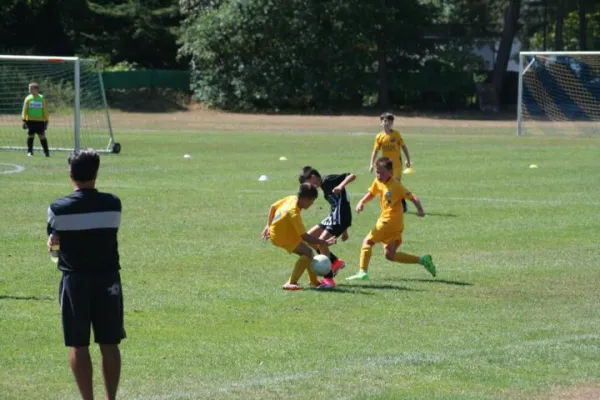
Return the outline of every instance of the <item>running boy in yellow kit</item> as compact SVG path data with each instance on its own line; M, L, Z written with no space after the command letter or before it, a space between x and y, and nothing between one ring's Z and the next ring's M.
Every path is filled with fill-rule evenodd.
M317 187L308 183L302 183L299 188L297 195L288 196L272 204L269 211L267 225L264 229L262 235L264 240L270 239L274 245L283 249L290 253L294 253L300 256L296 263L289 279L283 286L283 290L299 290L304 289L298 282L305 269L308 273L311 286L318 287L321 283L311 269L310 264L313 258L313 250L306 242L320 246L321 253L329 257L329 251L328 246L337 242L335 237L325 240L308 234L301 217L301 210L310 208L318 196Z
M347 278L347 280L369 280L368 269L374 243L384 243L384 254L387 260L400 263L423 265L430 274L436 277L436 268L433 263L431 255L427 254L420 257L398 251L402 242L402 235L404 227L404 213L402 207L402 199L411 200L417 209L417 215L421 217L425 216L420 200L403 186L400 182L393 177L393 163L389 158L383 157L375 162L376 177L368 191L359 202L356 207L357 214L362 212L365 204L373 200L378 195L380 199L381 213L374 227L365 238L362 245L360 256L360 269L358 273Z

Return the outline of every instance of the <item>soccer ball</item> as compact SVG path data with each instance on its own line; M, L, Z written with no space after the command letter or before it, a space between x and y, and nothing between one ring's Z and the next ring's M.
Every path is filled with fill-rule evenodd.
M314 257L311 263L311 269L315 274L320 276L324 276L331 272L331 261L327 256L319 254Z

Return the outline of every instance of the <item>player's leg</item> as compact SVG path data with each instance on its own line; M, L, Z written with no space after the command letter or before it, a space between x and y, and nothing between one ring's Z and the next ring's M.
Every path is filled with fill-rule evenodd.
M93 371L89 349L90 324L91 320L90 311L90 291L88 286L86 277L75 274L63 273L60 286L60 302L65 345L69 348L69 356L70 366L74 376L81 395L82 399L93 399Z
M378 220L376 224L365 238L362 244L360 256L360 271L356 274L346 279L351 280L366 280L370 279L368 271L372 252L373 245L377 243L388 243L392 233L388 224Z
M325 226L321 224L318 224L311 228L307 233L311 235L311 236L318 237L322 238L322 236L325 231ZM328 247L326 250L321 248L319 245L309 243L308 245L314 249L318 254L323 254L327 256L333 261L332 257L337 258L331 252Z
M121 365L121 359L120 350L118 345L114 345L100 344L102 372L104 380L106 397L107 400L115 400L120 379Z
M69 362L79 390L82 400L93 400L93 369L88 346L83 346L79 347L69 347Z
M337 217L332 212L318 224L320 239L325 240L335 237L337 238L341 236L351 224L351 219L347 218L346 219ZM329 257L332 263L332 270L334 271L334 275L340 270L345 267L345 263L329 250Z
M345 228L339 225L332 225L327 227L321 234L319 238L322 240L328 240L334 237L338 238L342 233L342 231L345 231ZM334 253L330 251L329 257L331 261L332 265L331 266L332 272L324 277L328 278L333 278L339 271L345 267L345 261L337 257Z
M324 231L325 227L320 224L318 224L309 229L307 233L312 236L316 237L320 237L321 235ZM321 250L318 244L306 243L311 247L319 254L321 254Z
M320 283L317 277L310 268L310 263L313 257L313 251L309 245L302 241L301 240L292 252L300 256L299 257L295 264L293 271L288 281L283 287L284 290L298 290L302 289L298 282L304 272L307 271L309 276L310 284L317 287Z
M42 130L41 133L38 134L39 139L43 149L45 156L48 157L50 156L47 138L46 138L45 134L45 130Z
M316 289L332 289L336 286L335 282L333 278L341 268L345 265L343 261L335 256L331 251L329 257L331 261L331 272L324 276L320 284ZM322 240L327 240L335 236L334 234L327 230L323 230L319 238Z
M358 273L347 278L347 280L368 280L369 278L368 270L372 253L372 249L376 241L374 240L378 233L375 227L365 238L363 241L360 254L360 268Z
M94 332L95 342L100 345L102 371L105 387L106 399L115 400L119 383L121 367L121 359L119 347L121 340L125 338L122 289L119 273L115 271L95 277L94 290L92 305L91 319Z
M27 138L27 142L28 156L32 156L33 154L33 146L34 142L35 134L33 127L29 121L25 123L28 131L27 132L28 137Z
M436 277L436 268L432 261L431 256L427 254L421 257L399 251L398 250L401 244L401 235L400 239L396 239L385 245L384 250L384 255L387 260L399 263L408 264L418 264L423 265L426 269L432 276Z

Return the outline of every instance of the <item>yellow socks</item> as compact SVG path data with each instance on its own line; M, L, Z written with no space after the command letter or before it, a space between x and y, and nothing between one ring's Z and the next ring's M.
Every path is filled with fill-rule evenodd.
M368 269L372 253L372 247L370 246L364 246L361 248L360 259L360 270L366 272L368 271Z

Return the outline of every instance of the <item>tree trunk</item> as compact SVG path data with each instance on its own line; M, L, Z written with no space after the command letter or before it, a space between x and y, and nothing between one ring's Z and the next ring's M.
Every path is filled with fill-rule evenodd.
M563 51L563 34L564 28L565 10L564 3L560 3L558 7L556 17L555 33L555 37L554 50L557 51Z
M510 0L509 5L505 12L503 30L495 63L492 78L492 82L497 98L498 104L500 104L500 97L502 90L504 77L511 54L512 44L518 28L518 23L521 7L521 0Z
M587 50L587 28L586 13L585 0L578 0L578 4L579 26L579 51L583 51Z
M389 84L387 62L387 54L386 47L383 40L377 40L377 45L378 76L379 85L378 92L378 106L383 109L388 109L390 104L389 103Z

